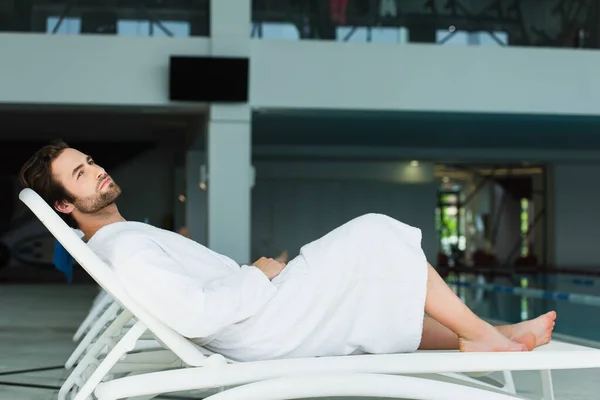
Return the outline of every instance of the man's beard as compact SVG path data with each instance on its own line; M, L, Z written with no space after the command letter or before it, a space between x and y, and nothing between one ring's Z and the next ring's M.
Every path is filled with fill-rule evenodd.
M96 213L110 205L113 204L120 194L122 189L114 182L109 182L106 192L100 192L94 195L83 198L77 198L73 201L73 205L77 208L78 211L84 214L91 214Z

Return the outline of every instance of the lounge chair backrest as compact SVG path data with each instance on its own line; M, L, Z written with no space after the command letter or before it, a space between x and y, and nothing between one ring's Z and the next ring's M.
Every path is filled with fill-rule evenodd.
M153 316L127 294L116 275L94 252L80 237L73 229L68 226L46 202L32 189L26 188L19 193L19 199L31 210L50 232L93 279L114 299L123 307L129 311L154 334L156 338L175 353L186 363L190 365L202 365L206 362L206 358L195 344L164 324Z

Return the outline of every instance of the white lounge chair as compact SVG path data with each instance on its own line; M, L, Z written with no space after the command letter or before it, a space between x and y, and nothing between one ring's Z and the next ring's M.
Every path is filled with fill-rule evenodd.
M116 300L123 311L103 333L101 339L114 337L119 339L101 361L96 357L108 342L98 341L90 347L78 366L89 371L81 371L79 389L74 400L88 399L94 393L99 400L113 400L132 397L148 399L163 393L204 389L223 388L220 392L205 398L213 400L234 399L292 399L306 397L345 396L361 396L421 399L507 399L522 398L484 383L459 377L455 373L484 373L488 371L513 371L536 370L541 372L544 400L554 399L550 370L600 368L600 350L553 341L550 345L541 347L532 352L468 353L434 351L405 354L367 355L275 360L237 363L207 351L179 334L158 320L140 304L131 299L112 271L58 216L36 193L29 189L24 189L19 196L63 246L112 298ZM121 358L135 349L137 343L147 331L167 350L156 353L140 351L138 360L129 357L141 367L133 375L118 377ZM165 353L172 355L172 363L167 370ZM134 324L123 334L123 329L131 319ZM143 372L144 366L157 372ZM86 362L91 360L99 360L97 365Z
M121 306L117 303L107 294L101 299L101 303L94 306L82 324L88 325L87 329L82 331L86 333L85 334L65 364L65 369L70 369L76 364L77 364L88 348L117 316L122 310ZM100 310L98 306L103 306Z
M90 330L98 320L104 312L114 301L104 290L101 290L96 297L93 302L92 306L89 311L86 317L82 322L76 331L73 337L73 341L76 342L80 341L84 336Z
M64 383L59 393L59 400L67 399L67 394L82 386L83 379L90 366L98 365L107 353L112 349L112 345L120 340L130 326L129 322L133 319L131 313L125 312L114 319L107 329L86 348L84 356L78 360L77 366ZM167 351L157 351L165 348L153 338L147 336L143 339L138 339L135 348L128 354L121 357L118 363L114 365L104 379L111 378L117 375L143 371L156 371L185 366L174 353ZM502 371L502 379L494 379L487 373L477 373L467 376L463 374L443 373L437 378L444 378L458 380L480 386L484 386L497 390L501 390L508 393L515 394L514 382L510 371ZM473 379L482 376L492 384ZM212 353L202 348L203 353L208 356ZM230 359L226 362L233 363Z

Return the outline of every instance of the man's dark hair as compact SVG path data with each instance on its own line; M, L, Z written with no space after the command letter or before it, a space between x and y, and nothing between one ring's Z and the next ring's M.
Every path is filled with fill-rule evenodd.
M65 200L70 202L74 202L74 197L65 189L61 183L56 180L52 174L51 167L52 162L66 149L70 146L61 139L57 139L37 151L22 167L19 176L21 184L26 187L30 188L43 198L54 210L55 203ZM76 222L70 214L59 213L62 219L71 227L76 228L77 226Z

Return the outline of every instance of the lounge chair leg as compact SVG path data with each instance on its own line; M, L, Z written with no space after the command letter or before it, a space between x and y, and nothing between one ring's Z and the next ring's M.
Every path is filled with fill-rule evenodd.
M73 337L73 341L76 342L80 340L83 336L90 328L96 320L98 318L101 316L105 309L109 307L114 301L110 296L106 294L102 294L95 302L88 314L77 330Z
M121 339L115 346L113 349L98 366L77 394L74 400L84 400L91 396L97 386L110 371L115 364L120 360L123 355L129 352L134 348L137 341L144 333L146 331L146 327L141 322L137 322Z
M68 394L72 389L74 385L78 386L75 383L79 378L90 366L98 364L98 355L102 352L104 348L110 344L114 337L120 335L122 328L132 317L132 314L126 310L120 314L90 347L86 350L85 354L62 385L58 395L58 400L66 400Z
M542 387L543 400L555 400L551 372L550 370L541 370L540 373L541 377Z
M119 313L120 305L114 302L93 324L71 355L65 364L65 369L71 369L74 365L78 363L88 348L101 333L106 325L114 321Z
M503 371L504 385L504 390L510 393L515 394L516 394L516 389L511 371Z

